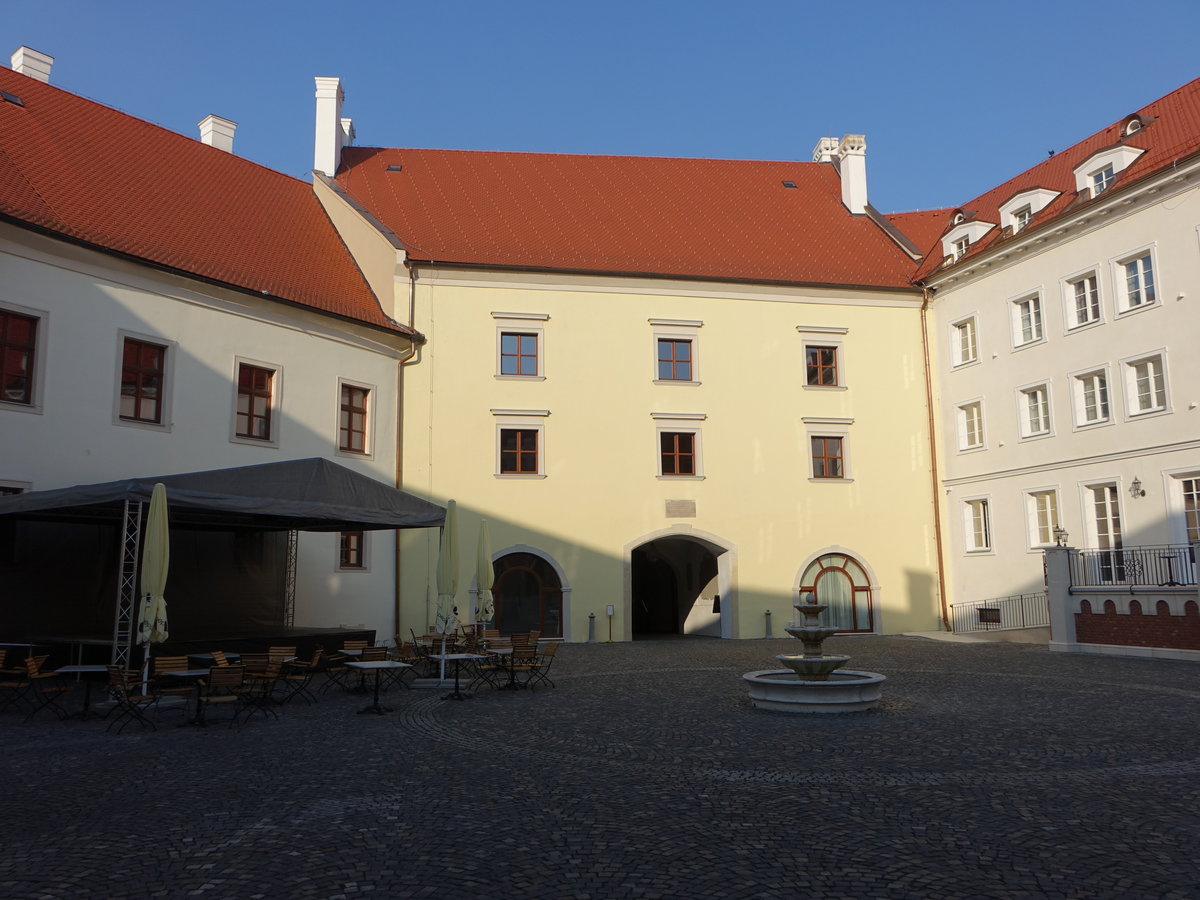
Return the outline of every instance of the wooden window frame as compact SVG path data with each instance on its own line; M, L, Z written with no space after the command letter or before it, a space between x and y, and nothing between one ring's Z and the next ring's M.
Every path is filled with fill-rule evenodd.
M845 480L844 446L845 442L845 435L810 435L811 478L826 480ZM831 448L837 452L831 453Z
M499 374L508 377L536 377L541 375L541 333L534 331L511 329L503 329L500 333L500 365ZM514 353L506 352L505 344L507 339L515 339L516 345ZM525 352L525 341L532 341L532 352ZM514 363L515 371L506 371L506 365L510 362Z
M501 425L498 438L498 474L510 476L534 476L542 474L541 469L542 441L541 428L516 425ZM516 446L510 449L505 447L506 434L516 435ZM532 448L525 446L525 439L532 437ZM524 462L532 459L532 468L523 468Z
M656 381L695 382L695 354L694 339L690 338L663 336L656 336L656 345L657 349L656 368ZM686 359L682 358L677 351L680 345L687 346ZM680 374L681 367L686 373L686 377ZM666 370L670 374L664 374L664 365ZM668 353L664 356L664 348Z
M168 364L169 346L135 336L126 335L122 337L119 377L118 418L123 422L146 425L164 425L168 386ZM153 396L154 416L141 415L141 405L150 399L146 384L154 376L158 379L157 394ZM158 352L157 366L144 363L141 358L144 350ZM133 414L128 415L121 412L127 398L132 398ZM128 358L132 349L138 359L131 363ZM126 384L133 384L133 393L126 392Z
M699 475L698 432L691 430L674 430L662 429L658 431L660 476L669 478L684 477L695 477ZM685 462L690 471L682 471ZM686 450L682 446L683 442L687 444Z
M367 569L366 546L366 539L365 532L361 530L348 530L339 533L339 570L360 571Z
M0 402L29 407L34 405L38 357L38 341L41 319L36 316L0 307ZM30 329L29 340L19 340L10 336L17 319L27 323ZM20 397L11 397L7 384L10 377L16 380L24 379Z
M273 443L275 439L275 423L276 383L278 372L276 368L244 361L238 361L236 374L235 437L242 440L258 443ZM244 377L248 373L252 380L255 375L262 374L266 376L267 385L264 389L253 383L246 385ZM260 414L255 411L255 399L265 400L265 412ZM254 425L257 421L264 423L263 434L255 434ZM246 402L246 410L242 409L244 398Z
M371 456L371 442L372 406L375 389L371 386L340 380L338 391L339 402L338 427L338 452L356 456ZM354 446L354 436L360 436L362 444L361 448ZM361 405L356 404L355 400L361 400Z
M839 363L840 347L834 344L805 343L805 358L806 384L811 387L837 387L841 385ZM829 355L831 362L826 363L823 357L824 353ZM831 373L832 381L825 380Z

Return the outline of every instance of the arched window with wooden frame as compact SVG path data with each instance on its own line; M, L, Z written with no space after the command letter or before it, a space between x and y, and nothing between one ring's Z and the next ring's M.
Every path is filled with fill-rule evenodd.
M799 586L800 593L813 592L818 602L829 607L821 616L822 624L833 626L840 632L874 632L872 589L869 576L862 565L852 557L844 553L828 553L819 557L806 567Z
M538 629L543 637L562 637L563 594L561 581L553 566L535 553L518 552L505 555L494 561L494 581L493 590L496 628L503 634L520 633Z

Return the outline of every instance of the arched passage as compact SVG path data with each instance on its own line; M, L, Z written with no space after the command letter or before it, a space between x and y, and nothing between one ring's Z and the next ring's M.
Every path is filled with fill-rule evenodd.
M634 639L670 635L729 636L729 548L691 534L666 532L629 547L629 636Z
M494 579L493 590L495 627L503 634L519 633L534 630L540 631L543 637L563 637L564 586L556 567L550 561L532 552L518 551L501 554L493 562Z

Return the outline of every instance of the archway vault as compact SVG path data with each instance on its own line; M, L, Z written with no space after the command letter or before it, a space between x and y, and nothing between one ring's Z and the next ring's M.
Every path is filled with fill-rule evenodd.
M711 601L713 610L719 607L719 628L721 638L734 638L738 636L737 619L738 601L736 587L736 545L714 534L682 525L677 525L641 535L623 546L623 594L621 614L621 640L633 640L635 587L634 570L635 554L648 548L670 546L670 542L685 541L710 553L715 566L715 596Z

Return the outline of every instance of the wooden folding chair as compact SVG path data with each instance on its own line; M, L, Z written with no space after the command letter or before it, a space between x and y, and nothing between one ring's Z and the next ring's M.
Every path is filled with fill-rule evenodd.
M140 673L126 671L118 666L108 666L108 684L109 694L114 704L106 718L114 717L106 730L111 732L118 724L117 733L121 733L129 724L136 722L143 728L149 726L152 730L156 730L156 725L146 714L145 710L153 707L157 707L159 696L152 682L140 680Z
M60 720L69 717L69 712L57 702L63 695L73 692L74 685L55 672L42 672L41 667L49 655L25 658L25 664L30 694L31 708L24 720L29 721L44 709L48 709L56 714Z

